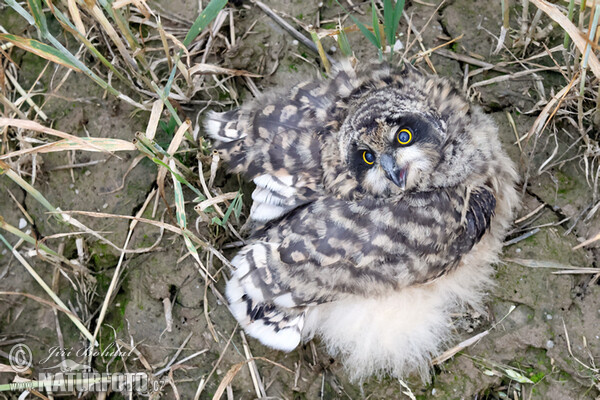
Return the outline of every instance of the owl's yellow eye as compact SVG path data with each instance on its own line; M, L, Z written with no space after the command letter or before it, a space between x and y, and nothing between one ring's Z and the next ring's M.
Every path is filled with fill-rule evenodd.
M362 157L365 163L369 165L371 165L374 163L375 159L375 155L372 153L366 150L364 151L363 152Z
M398 132L397 137L397 141L402 145L408 145L412 140L412 134L410 130L406 129L403 129Z

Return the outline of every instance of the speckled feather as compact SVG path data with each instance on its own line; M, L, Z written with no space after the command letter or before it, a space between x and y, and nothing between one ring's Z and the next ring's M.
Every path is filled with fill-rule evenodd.
M300 83L285 91L275 91L238 109L224 113L210 113L205 123L206 129L232 172L241 173L256 183L250 216L256 223L248 244L231 262L237 268L226 288L232 313L249 333L268 346L289 351L316 332L327 338L314 323L320 305L337 304L362 298L382 298L445 279L464 263L465 256L480 242L484 242L489 255L481 260L493 259L517 201L513 186L515 175L512 165L500 148L494 126L480 110L471 106L457 90L444 79L423 75L409 68L398 71L379 65L357 75L350 69L339 71L333 79ZM352 161L358 146L366 145L376 154L389 153L391 128L397 121L416 119L422 138L413 147L396 150L397 159L409 164L406 191L381 182L376 169L354 170ZM353 377L362 378L371 373L387 372L400 376L411 370L405 359L392 363L386 361L361 370L354 366ZM423 373L423 361L435 353L446 338L442 337L416 358L414 367ZM344 344L326 343L332 352L344 353ZM480 283L487 280L488 269L483 268ZM313 321L311 326L305 326L305 319Z

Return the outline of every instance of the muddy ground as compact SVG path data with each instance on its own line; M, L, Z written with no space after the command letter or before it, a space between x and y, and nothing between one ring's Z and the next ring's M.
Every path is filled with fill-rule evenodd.
M517 146L508 114L514 119L518 136L526 135L545 101L568 83L557 71L544 71L470 89L470 97L490 113L499 126L503 144L525 178L529 166L529 179L524 191L518 219L539 208L535 215L515 225L509 240L538 227L536 234L505 247L496 275L497 286L490 291L487 315L472 315L457 328L457 342L489 329L488 335L433 370L432 382L423 383L415 376L406 382L417 399L593 399L599 397L597 364L600 353L600 286L595 273L555 274L569 267L597 268L600 242L575 251L571 248L598 232L600 214L585 219L594 202L577 144L568 150L580 134L575 125L562 121L551 140L543 136L532 155L532 144ZM115 298L111 303L99 338L104 349L117 339L136 347L155 372L163 367L191 333L178 359L206 350L173 371L171 386L163 373L162 398L193 399L201 380L208 380L200 398L211 398L231 367L246 360L241 334L226 307L204 283L180 236L165 232L157 248L141 254L128 254ZM64 210L84 210L134 216L155 184L157 167L145 159L123 178L137 152L119 153L120 158L94 153L75 152L69 160L66 152L38 156L39 169L34 186L54 205ZM340 398L408 398L398 380L373 378L361 385L350 383L337 361L329 357L316 341L288 354L269 350L249 337L248 344L259 371L268 397L289 399ZM216 49L207 62L263 74L263 78L253 80L262 91L302 75L316 77L322 73L318 59L248 1L232 9L237 41L232 50ZM113 98L81 74L72 74L59 91L54 89L64 70L51 66L39 84L49 98L44 108L54 128L76 135L132 139L136 131L144 131L149 115ZM422 35L423 49L431 48L464 34L448 51L495 63L514 60L507 50L492 56L501 24L500 4L493 1L455 0L446 2L439 8L408 0L405 12L419 32L433 15ZM33 375L62 361L58 354L45 361L57 345L74 352L65 356L81 364L86 361L74 351L84 346L82 337L67 317L32 299L3 294L0 298L0 361L16 342L26 343L34 353ZM56 267L35 257L25 258L40 274L91 329L118 261L118 251L88 235L80 234L48 239L46 243L72 260L78 257L75 239L82 238L85 245L82 262L90 274L69 272L69 281ZM72 230L58 221L8 178L0 176L0 216L16 227L25 217L8 194L9 190L34 220L22 230L31 230L39 239ZM24 292L46 299L42 289L5 247L0 247L0 292ZM336 17L341 12L337 3L276 0L268 5L307 24ZM80 217L81 221L120 246L124 243L129 222L112 218ZM147 367L134 354L113 359L109 356L96 356L93 366L102 371L147 371ZM20 67L19 82L29 88L46 63L35 56L15 50L13 58ZM455 80L461 87L467 63L434 53L429 57L437 73ZM244 364L231 382L233 398L257 398L248 366ZM142 224L135 229L129 249L150 247L161 235L157 228ZM163 10L191 23L198 6L188 1L160 2ZM373 46L357 32L349 36L360 63L377 57ZM221 97L224 109L251 96L242 78L232 81L237 93ZM0 19L7 30L24 35L28 28L4 5ZM550 48L562 42L562 31L556 29L527 51L527 56L543 52L542 43ZM538 173L539 167L554 152L555 140L564 161ZM238 178L219 173L216 183L230 191L239 187ZM163 299L172 300L173 328L166 332ZM200 222L199 236L219 237L222 229ZM506 73L490 70L470 78L469 86ZM184 105L182 113L195 122L201 106ZM511 27L518 31L521 7L512 7ZM103 162L79 168L57 169L67 164L86 163L97 160ZM193 168L198 164L192 151L183 158ZM555 65L548 56L536 60L542 67ZM0 373L0 384L12 381L14 374ZM521 59L523 49L512 48L513 37L505 43ZM401 20L402 41L406 41L407 21ZM162 130L157 138L160 144L170 140ZM17 398L18 393L3 392L0 398ZM515 372L533 382L518 383ZM512 72L523 70L517 63L506 68ZM208 263L220 268L220 262L204 257ZM224 249L225 256L232 257L236 249ZM199 96L204 99L217 95L210 91ZM252 186L243 184L247 199ZM211 333L206 316L214 327L216 338ZM416 65L431 73L424 61ZM18 240L7 233L8 240L14 245ZM556 61L562 62L562 53L555 52ZM22 245L19 250L25 253L32 246ZM193 193L186 192L186 200L193 200ZM108 398L121 398L121 394L111 393ZM223 278L215 286L222 292ZM159 218L165 207L159 203ZM151 206L143 216L151 217ZM23 160L24 171L31 162ZM239 229L243 220L233 222Z

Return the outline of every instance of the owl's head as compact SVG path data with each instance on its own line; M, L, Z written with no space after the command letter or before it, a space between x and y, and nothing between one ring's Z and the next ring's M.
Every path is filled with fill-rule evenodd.
M339 124L336 131L339 162L344 171L343 176L333 177L332 182L340 193L367 195L374 197L389 197L415 190L427 190L459 184L474 173L482 173L490 154L492 144L485 144L486 137L495 137L495 127L479 109L473 109L468 102L447 80L437 77L424 75L410 68L397 72L382 66L374 72L370 71L362 81L360 73L355 79L353 88L345 99L337 102Z

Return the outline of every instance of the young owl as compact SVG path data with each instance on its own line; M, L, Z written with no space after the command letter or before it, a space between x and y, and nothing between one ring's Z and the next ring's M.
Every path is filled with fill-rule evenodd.
M424 75L409 66L400 71L384 65L372 65L358 74L348 67L327 80L306 82L262 96L240 108L222 113L210 112L204 126L232 172L241 173L256 183L250 217L253 229L245 247L231 260L235 269L226 287L230 310L247 333L269 347L289 352L318 334L329 352L341 359L352 380L361 380L375 373L403 377L415 370L427 377L431 358L440 353L452 338L451 315L469 306L481 309L482 298L491 281L492 267L518 201L515 189L516 173L512 163L500 146L495 125L478 107L471 105L446 79Z

